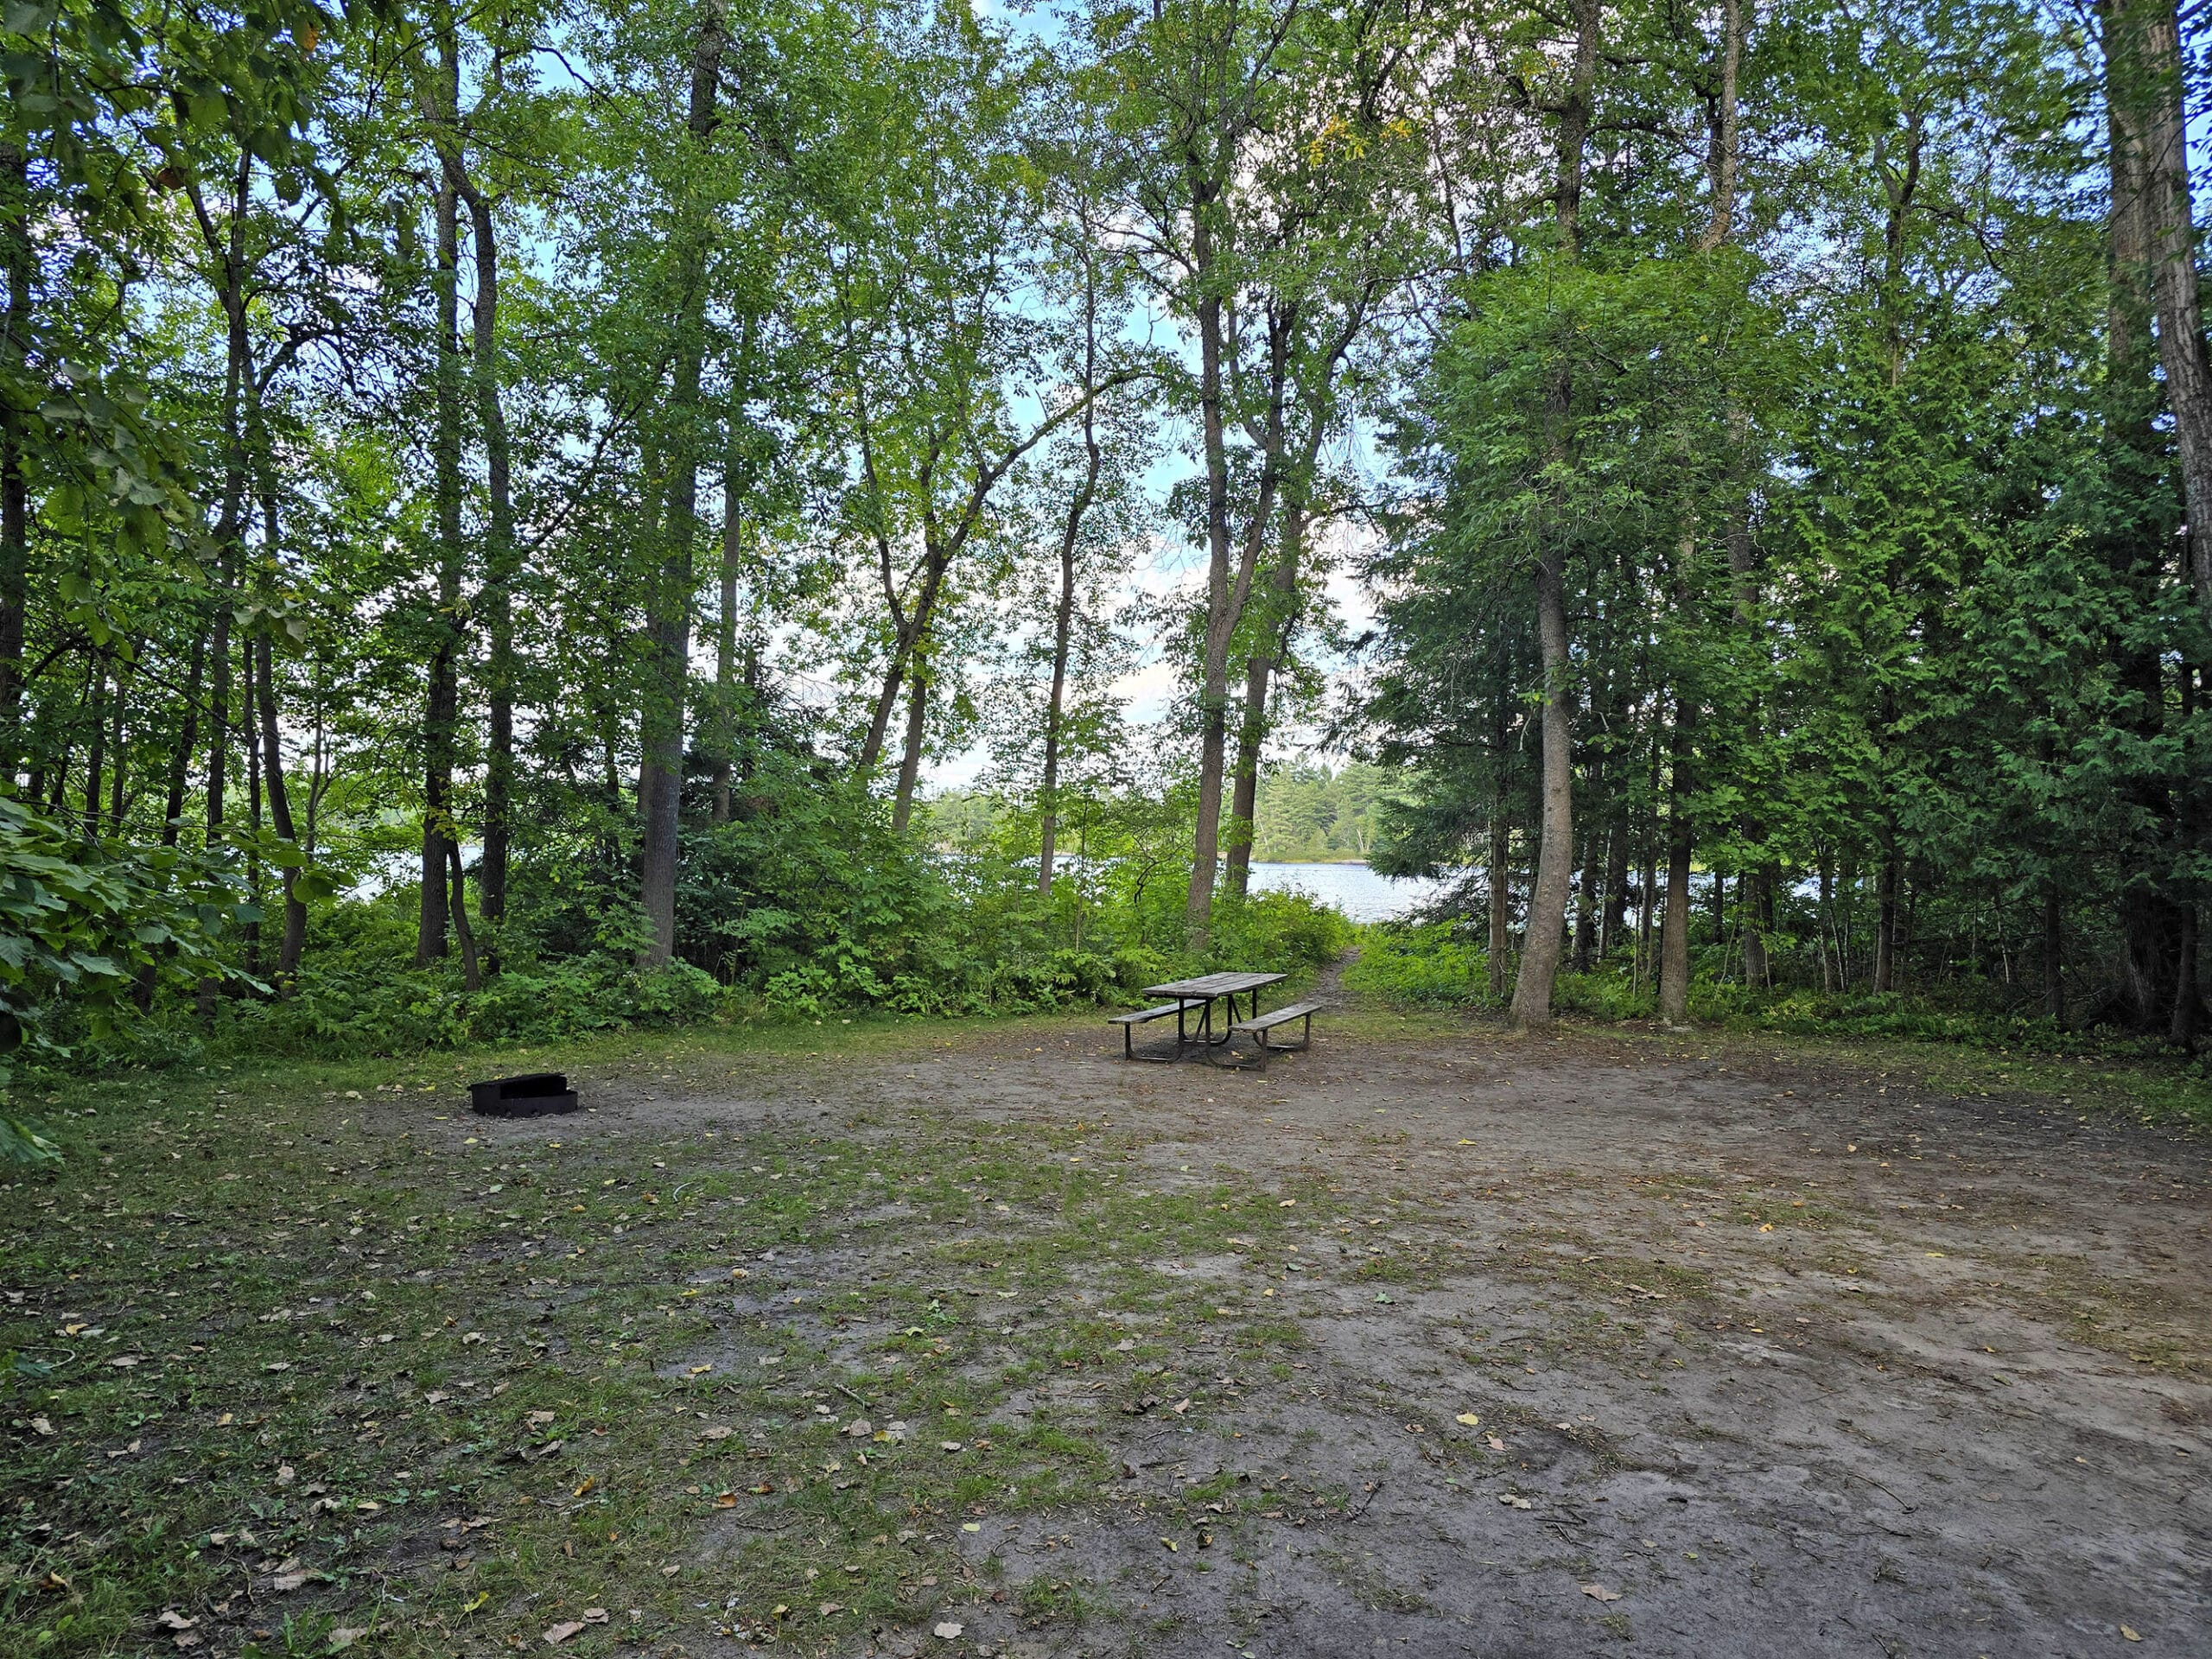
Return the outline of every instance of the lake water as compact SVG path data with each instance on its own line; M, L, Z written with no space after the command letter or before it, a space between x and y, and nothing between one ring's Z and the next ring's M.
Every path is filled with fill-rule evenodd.
M1449 884L1436 878L1395 878L1380 875L1364 864L1333 863L1254 863L1250 869L1250 888L1255 891L1299 890L1338 908L1356 923L1397 918L1428 900Z

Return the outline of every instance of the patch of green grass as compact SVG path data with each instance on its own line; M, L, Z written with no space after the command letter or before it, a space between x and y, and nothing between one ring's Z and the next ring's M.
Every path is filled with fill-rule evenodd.
M58 1656L146 1647L167 1611L220 1647L323 1651L334 1630L376 1626L381 1654L536 1645L555 1624L582 1624L563 1650L592 1656L622 1643L746 1630L827 1643L873 1624L910 1622L976 1592L957 1545L969 1522L1090 1503L1116 1477L1097 1414L1146 1369L1165 1372L1201 1331L1257 1373L1303 1342L1295 1323L1150 1262L1249 1252L1273 1259L1335 1211L1320 1177L1256 1189L1231 1179L1153 1192L1120 1166L1129 1141L1109 1126L974 1125L904 1112L895 1142L869 1145L839 1122L768 1135L702 1127L608 1136L575 1119L493 1127L467 1117L457 1084L478 1068L448 1056L433 1062L123 1075L53 1101L70 1160L10 1185L0 1223L0 1344L15 1452L0 1482L0 1647ZM830 1038L785 1029L610 1039L556 1063L677 1090L837 1046L857 1055L915 1033L855 1026ZM1039 1595L1052 1618L1088 1617L1091 1592L1065 1576ZM1152 1392L1196 1397L1186 1423L1206 1417L1206 1378L1154 1376ZM1162 1520L1207 1501L1184 1492L1152 1502Z

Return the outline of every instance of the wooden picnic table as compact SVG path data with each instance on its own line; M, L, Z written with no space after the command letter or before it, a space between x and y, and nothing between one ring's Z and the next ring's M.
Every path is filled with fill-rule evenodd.
M1249 1017L1257 1018L1259 990L1286 980L1284 973L1225 971L1143 988L1147 996L1172 997L1177 1000L1178 1043L1203 1042L1213 1046L1229 1042L1236 1017L1236 999L1241 994L1250 996ZM1218 1038L1212 1034L1212 1012L1215 1001L1225 1001L1229 1014ZM1199 1010L1198 1032L1185 1035L1185 1014L1194 1003Z

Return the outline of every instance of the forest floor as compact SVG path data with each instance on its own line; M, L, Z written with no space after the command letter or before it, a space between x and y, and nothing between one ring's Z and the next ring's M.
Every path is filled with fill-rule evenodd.
M736 1654L1267 1655L2200 1654L2212 1612L2212 1145L2089 1103L2096 1077L2018 1084L1997 1059L1932 1088L1925 1053L1573 1030L1531 1038L1487 1023L1349 1010L1263 1071L1124 1065L1099 1017L634 1037L498 1064L568 1065L592 1111L531 1122L472 1119L456 1085L485 1065L438 1059L114 1079L48 1103L73 1162L0 1192L0 1369L16 1356L0 1415L0 1649L19 1653Z

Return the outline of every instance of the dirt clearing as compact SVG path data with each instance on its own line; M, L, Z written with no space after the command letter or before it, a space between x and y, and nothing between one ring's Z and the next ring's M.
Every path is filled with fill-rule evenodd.
M978 1033L915 1026L812 1054L635 1046L572 1065L599 1110L555 1123L486 1123L454 1112L448 1080L355 1090L353 1160L309 1136L298 1191L255 1188L199 1223L257 1249L269 1276L189 1307L141 1370L179 1382L162 1482L210 1478L190 1575L157 1595L221 1652L293 1618L273 1551L295 1556L323 1624L397 1652L512 1650L572 1621L563 1651L1278 1655L2202 1653L2212 1620L2207 1179L2203 1143L2047 1100L1932 1095L1906 1071L1841 1071L1733 1044L1669 1054L1649 1041L1338 1018L1263 1072L1124 1064L1103 1023L1033 1021ZM22 1427L48 1394L18 1383L17 1590L4 1630L56 1615L21 1575L114 1573L111 1626L148 1633L155 1545L88 1553L87 1491L161 1449L115 1457L133 1377L54 1373L53 1436ZM42 1333L162 1306L161 1287L92 1288L110 1255L84 1237L74 1284L19 1220L10 1252ZM229 1117L270 1162L302 1096L346 1098L321 1078L241 1097ZM263 1352L277 1303L310 1305L322 1343ZM207 1542L254 1515L283 1543ZM133 1216L130 1157L101 1203Z

